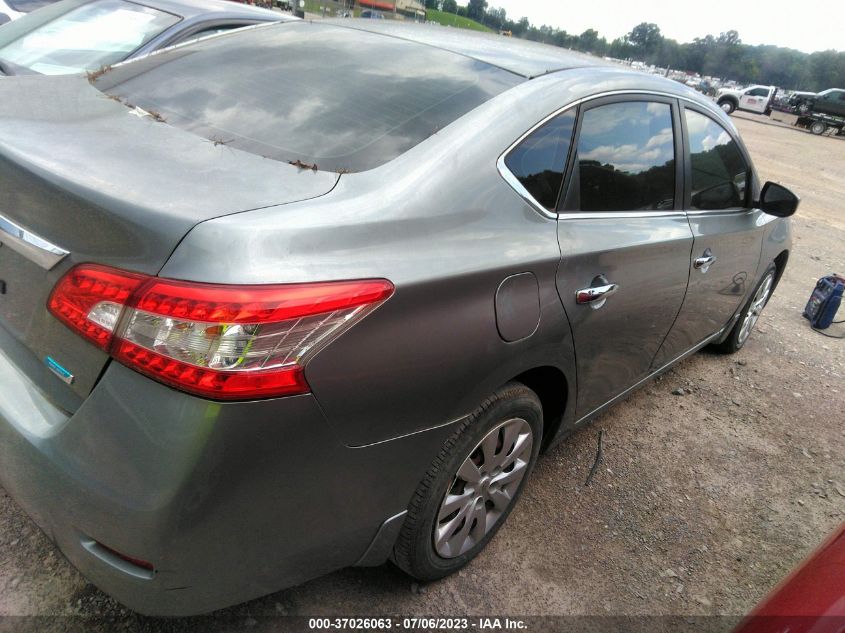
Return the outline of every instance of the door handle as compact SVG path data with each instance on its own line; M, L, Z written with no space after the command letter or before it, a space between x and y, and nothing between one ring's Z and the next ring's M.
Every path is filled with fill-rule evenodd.
M710 249L706 249L704 253L701 257L695 259L693 263L694 268L699 270L703 273L707 273L711 265L717 260L716 256L712 255Z
M582 305L588 304L594 309L599 309L604 305L608 297L616 293L619 289L619 284L609 283L602 275L595 279L593 283L598 283L602 285L596 285L576 291L576 303Z

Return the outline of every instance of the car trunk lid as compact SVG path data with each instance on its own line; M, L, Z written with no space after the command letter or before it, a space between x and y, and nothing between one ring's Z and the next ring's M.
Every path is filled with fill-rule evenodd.
M69 385L48 371L28 369L27 374L66 409L72 409L89 393L108 360L108 356L67 329L46 311L46 302L57 280L76 263L93 262L153 275L159 271L182 238L197 224L215 217L317 197L332 190L338 175L304 169L226 147L225 139L210 141L173 127L110 98L93 88L84 76L63 77L18 77L0 81L0 244L0 328L4 329L3 349L21 368L45 365L48 356L74 376Z

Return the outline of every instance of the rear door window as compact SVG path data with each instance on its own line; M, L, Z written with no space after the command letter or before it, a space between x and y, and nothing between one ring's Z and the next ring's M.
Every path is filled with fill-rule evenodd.
M684 109L690 150L691 188L691 209L702 210L718 210L746 206L748 185L750 171L737 143L726 129L710 117L690 109Z
M674 208L675 185L675 147L671 105L660 102L637 101L613 103L588 109L583 116L577 150L580 209L586 211L670 210Z
M573 109L559 115L530 134L508 154L505 160L506 167L519 181L528 193L542 206L548 210L555 210L563 178L566 162L569 152L575 120L575 110Z

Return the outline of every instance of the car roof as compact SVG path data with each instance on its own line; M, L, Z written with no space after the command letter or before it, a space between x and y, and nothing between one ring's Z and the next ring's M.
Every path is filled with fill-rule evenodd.
M435 25L404 22L396 20L375 21L363 19L327 19L323 22L420 43L463 55L525 77L530 78L561 70L590 66L609 66L613 64L602 59L555 46L495 34Z
M134 3L178 15L187 20L200 16L208 16L208 14L220 13L222 17L230 18L235 17L248 18L265 21L274 20L285 20L285 14L268 10L229 0L130 0Z

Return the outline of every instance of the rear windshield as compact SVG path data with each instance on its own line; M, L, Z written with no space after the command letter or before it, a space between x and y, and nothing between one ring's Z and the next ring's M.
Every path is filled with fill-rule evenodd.
M479 105L523 80L516 75L471 59L428 46L348 28L302 22L264 26L191 44L113 69L96 80L97 88L130 104L161 115L166 122L220 143L278 160L304 163L322 170L345 172L363 171L388 162Z

